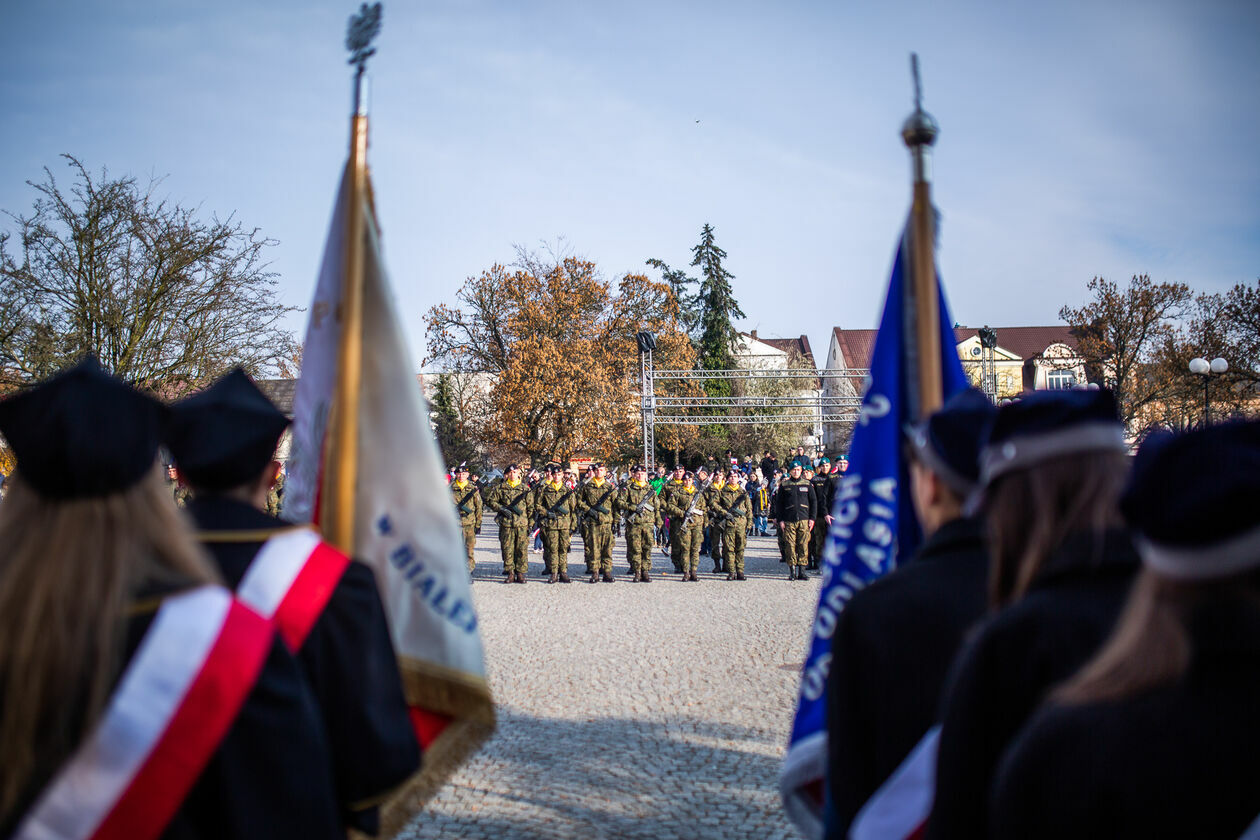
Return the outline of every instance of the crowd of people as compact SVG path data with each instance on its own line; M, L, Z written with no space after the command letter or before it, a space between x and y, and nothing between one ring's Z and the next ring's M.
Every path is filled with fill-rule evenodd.
M1237 422L1147 438L1132 457L1110 391L1037 392L997 410L975 390L961 393L909 434L911 494L926 540L898 569L856 594L838 617L827 687L827 837L887 836L888 819L909 813L907 790L925 784L926 838L1178 837L1238 838L1260 814L1260 729L1253 718L1260 705L1260 423Z
M509 464L500 478L482 483L466 463L450 468L447 479L464 537L470 578L475 570L475 545L488 509L497 523L505 583L526 583L529 547L544 554L543 573L551 583L569 583L568 558L579 535L589 582L613 582L612 554L616 538L624 538L630 577L636 582L651 582L654 545L670 558L674 572L687 581L698 581L699 556L712 558L714 574L725 574L727 580L745 581L744 555L749 537L775 536L789 580L809 580L806 569L819 569L831 518L830 509L844 464L833 473L829 457L810 458L801 446L782 469L770 450L758 465L749 453L741 462L728 451L721 468L713 458L690 472L681 463L668 473L662 464L652 476L644 465L636 464L623 471L609 471L603 463L592 463L584 474L553 463L526 471L519 464Z
M278 466L272 454L288 421L239 369L196 395L168 407L106 373L91 356L51 379L0 401L0 431L17 457L17 470L6 479L0 520L0 838L345 838L351 830L372 836L379 828L378 804L420 770L421 755L372 570L321 541L311 528L291 526L263 512ZM158 454L167 447L189 496L185 513L175 505Z

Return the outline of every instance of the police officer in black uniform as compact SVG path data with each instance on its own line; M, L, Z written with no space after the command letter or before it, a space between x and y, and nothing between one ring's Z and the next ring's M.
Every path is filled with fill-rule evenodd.
M378 803L419 769L420 749L409 716L374 572L363 563L351 560L297 654L321 707L332 752L339 805L347 826L375 835L378 827ZM279 465L272 460L277 442L289 422L239 368L206 389L174 405L168 444L183 481L191 487L193 497L187 507L199 530L199 537L216 561L228 585L236 589L266 540L295 526L263 513L266 496Z

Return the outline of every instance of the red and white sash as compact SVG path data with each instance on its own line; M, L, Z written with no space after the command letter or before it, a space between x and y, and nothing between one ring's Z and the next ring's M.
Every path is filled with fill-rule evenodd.
M14 835L15 840L149 840L162 834L231 726L263 666L275 633L271 624L217 586L205 586L165 599L122 677L97 727L50 783Z
M316 531L302 528L283 532L272 537L261 547L237 588L237 597L274 622L281 636L292 651L299 650L314 624L324 609L350 561L346 555L322 541Z
M894 772L863 806L855 818L849 833L851 840L883 840L887 838L921 838L932 809L935 783L936 763L941 727L937 725L930 729Z

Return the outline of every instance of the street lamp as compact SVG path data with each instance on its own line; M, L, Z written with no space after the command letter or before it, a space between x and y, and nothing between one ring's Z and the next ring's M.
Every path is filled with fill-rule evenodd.
M1209 362L1206 358L1196 357L1189 362L1189 370L1194 374L1204 376L1205 425L1210 424L1210 413L1209 386L1211 375L1217 375L1225 373L1228 369L1228 363L1225 359L1218 357Z

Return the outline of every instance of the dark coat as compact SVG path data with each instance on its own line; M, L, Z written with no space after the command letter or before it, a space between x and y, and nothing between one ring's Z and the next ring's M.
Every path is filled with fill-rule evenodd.
M1128 535L1119 531L1102 534L1079 534L1069 537L1048 560L1027 595L984 622L952 665L941 713L942 728L937 761L935 798L926 836L932 840L943 838L983 838L988 836L987 814L989 794L1000 756L1051 688L1074 674L1105 641L1124 602L1139 561Z
M831 513L834 496L835 484L831 478L830 473L826 475L816 475L810 480L815 490L817 509L815 518L820 520Z
M1204 604L1191 622L1192 660L1181 680L1118 702L1042 709L1011 747L1000 766L991 807L992 836L1003 838L1106 838L1127 836L1149 838L1238 838L1260 811L1260 730L1255 717L1260 706L1260 609L1255 605L1230 600Z
M818 507L816 494L813 485L802 478L798 480L786 479L779 484L773 502L773 518L777 521L788 522L811 521L817 518Z
M906 757L936 720L941 691L952 661L968 628L983 617L986 607L987 554L978 522L968 519L949 521L927 539L912 560L857 594L840 613L832 644L832 661L827 686L828 767L827 780L830 809L828 837L844 838L860 808Z
M396 660L374 574L365 564L351 561L323 611L297 653L325 719L337 790L337 799L347 824L372 833L377 830L377 803L419 768L420 750L404 698ZM228 586L236 588L268 535L293 526L237 500L211 496L192 500L187 507ZM259 532L254 539L216 540L215 535L250 536L251 531Z
M346 837L336 807L329 752L320 715L298 665L277 633L258 678L229 729L161 837L165 840L244 840L261 837L295 840ZM129 613L123 659L115 680L120 679L151 625L163 597L178 592L180 587L167 584L144 588ZM9 837L64 759L41 767L29 791L11 814L0 816L0 837Z
M774 474L779 468L779 463L777 458L767 457L762 459L759 465L764 479L768 482L773 478Z

